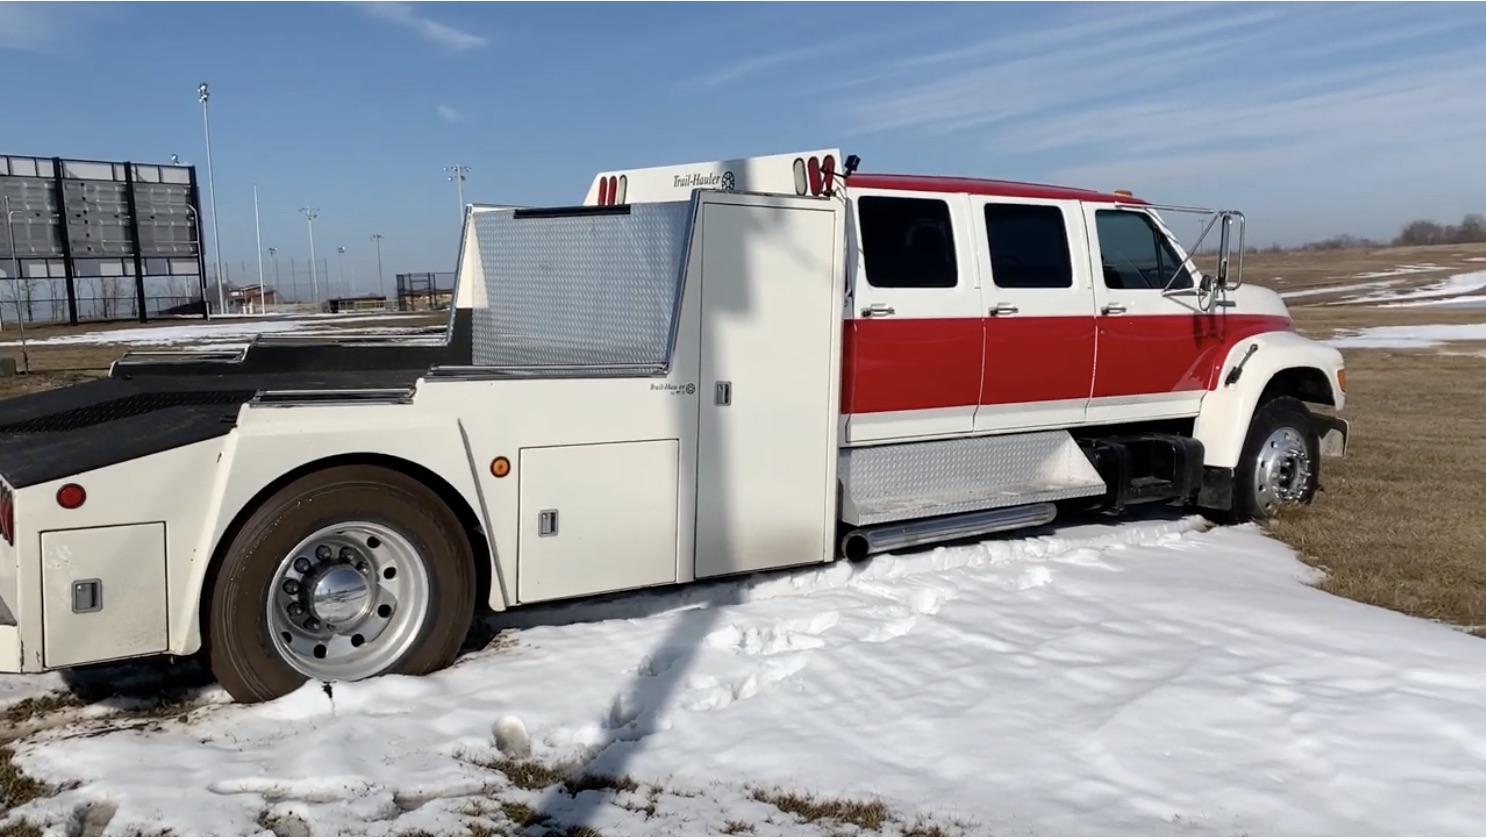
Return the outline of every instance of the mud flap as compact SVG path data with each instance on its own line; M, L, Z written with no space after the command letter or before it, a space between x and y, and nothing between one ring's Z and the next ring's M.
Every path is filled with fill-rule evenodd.
M1319 455L1324 458L1334 457L1339 458L1345 457L1349 436L1350 423L1346 420L1325 415L1315 414L1314 418L1319 441Z

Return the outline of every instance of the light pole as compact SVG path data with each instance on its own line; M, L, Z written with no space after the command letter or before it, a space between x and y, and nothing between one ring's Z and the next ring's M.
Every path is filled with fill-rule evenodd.
M337 261L338 277L337 281L342 291L342 295L348 295L349 290L346 286L345 280L344 261L346 250L344 246L338 246L337 251L338 257Z
M220 243L219 229L215 199L214 177L210 141L208 105L208 84L203 82L198 85L198 97L202 106L208 175L209 198L211 209L219 306L219 311L225 312L225 295Z
M258 191L255 183L253 188L254 196L255 228L255 235L257 247L257 263L260 294L260 314L266 313L266 289L264 284L263 261L263 249L261 241L261 227L259 221Z
M316 270L315 244L313 228L313 220L318 216L318 208L306 206L299 209L307 219L309 234L310 258L310 269L312 285L312 301L318 305L318 282Z
M463 185L470 168L468 166L460 164L456 164L444 168L450 173L449 178L457 184L459 208L462 221L465 210L465 204L463 194Z
M273 277L275 282L276 300L279 300L280 288L280 282L278 266L276 257L277 251L276 247L270 246L267 250L271 260L273 273Z
M377 260L377 266L379 285L379 292L382 296L385 304L385 287L382 264L380 245L383 235L379 233L373 233L371 238L375 245Z
M21 295L21 266L17 249L13 225L13 214L19 212L25 212L11 209L10 196L4 196L4 202L7 231L12 262L12 291L16 308L24 373L29 374L29 358L25 330L25 316L21 311L20 305Z

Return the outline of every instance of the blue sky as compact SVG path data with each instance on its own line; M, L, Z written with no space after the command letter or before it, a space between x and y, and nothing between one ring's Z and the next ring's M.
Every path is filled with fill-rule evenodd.
M862 157L864 170L988 176L1120 189L1165 202L1237 206L1249 215L1251 241L1293 243L1341 232L1390 237L1410 217L1451 220L1486 207L1486 8L1462 3L783 4L207 3L66 4L0 2L0 76L8 80L0 153L166 162L173 153L205 170L198 82L210 82L213 152L224 261L254 269L252 185L259 186L264 244L302 261L309 251L301 205L317 205L316 246L322 257L345 245L363 289L375 275L371 233L382 232L386 273L453 268L459 207L444 166L465 163L467 200L537 204L577 202L597 170L838 146Z

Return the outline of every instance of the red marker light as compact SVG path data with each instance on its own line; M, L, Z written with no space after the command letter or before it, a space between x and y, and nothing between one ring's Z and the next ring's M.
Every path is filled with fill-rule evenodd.
M77 484L67 484L59 488L56 495L57 502L63 509L73 510L83 505L86 500L86 492L83 487Z

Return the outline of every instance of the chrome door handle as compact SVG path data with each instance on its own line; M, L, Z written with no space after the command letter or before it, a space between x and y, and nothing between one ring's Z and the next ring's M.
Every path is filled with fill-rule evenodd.
M1127 313L1127 309L1125 305L1118 303L1111 303L1104 306L1101 311L1106 315L1115 315Z
M895 314L895 308L884 304L872 304L864 307L861 311L863 317L883 316Z
M989 310L989 315L995 316L1015 314L1019 312L1019 308L1014 305L1006 303L998 303Z

